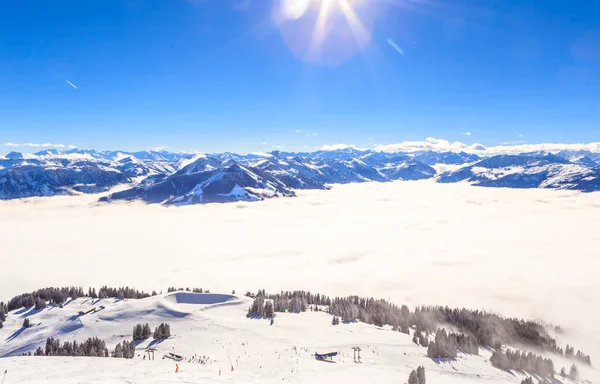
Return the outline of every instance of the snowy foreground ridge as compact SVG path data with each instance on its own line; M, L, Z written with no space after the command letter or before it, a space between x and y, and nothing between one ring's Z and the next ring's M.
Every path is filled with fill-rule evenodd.
M37 196L105 192L117 185L129 186L126 190L106 196L103 200L140 200L150 203L181 205L216 202L255 201L267 198L296 196L296 190L327 189L328 185L375 181L379 182L433 179L445 183L464 182L487 187L564 189L591 192L600 190L600 154L584 151L564 151L554 154L540 152L482 158L475 154L447 152L388 153L348 148L338 150L297 153L276 151L269 153L242 155L227 153L197 155L150 151L137 152L80 150L76 149L64 152L50 150L28 155L13 152L0 159L0 200Z
M137 300L99 299L83 298L67 301L63 308L49 306L40 310L22 308L10 312L0 332L0 372L7 371L5 383L294 383L406 383L410 372L420 366L426 369L427 383L519 383L530 375L525 372L501 371L490 364L491 350L480 348L479 355L458 354L456 359L446 361L427 358L427 349L412 342L412 335L394 331L388 326L378 327L358 322L334 326L330 315L323 311L308 311L297 314L278 312L272 325L269 320L246 318L246 312L253 302L252 298L227 295L176 292ZM86 357L18 356L44 346L47 338L81 342L91 337L97 337L105 341L108 349L112 351L117 343L132 340L132 330L137 323L149 323L152 329L162 322L169 322L172 336L164 341L145 340L137 343L134 359ZM595 367L588 367L581 375L585 382L596 382L599 373ZM314 353L339 352L332 362L317 361ZM557 376L547 383L570 384L575 381ZM570 363L561 357L550 356L557 368ZM144 352L149 347L156 347L155 360L149 360ZM361 347L361 363L355 363L353 347ZM21 328L24 318L30 319L30 328ZM181 362L162 356L182 356Z

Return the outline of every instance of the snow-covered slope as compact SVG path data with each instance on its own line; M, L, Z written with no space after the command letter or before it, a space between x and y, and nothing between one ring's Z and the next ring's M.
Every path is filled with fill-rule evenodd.
M107 200L142 200L152 203L162 203L183 205L209 202L250 201L279 196L294 196L292 189L326 189L328 185L375 181L382 182L396 180L419 180L433 177L436 173L435 169L409 156L394 156L384 155L378 156L372 152L349 150L341 151L321 151L305 156L284 153L276 151L270 154L241 156L232 154L214 155L207 157L200 157L179 169L173 176L149 180L134 188L111 196Z
M294 192L283 183L270 175L256 168L249 168L231 160L221 167L217 169L188 173L189 169L196 169L200 166L196 162L189 165L175 174L150 185L145 185L111 195L106 201L124 199L129 200L142 199L151 203L160 203L180 205L215 202L243 201L254 201L271 197L295 196Z
M492 187L570 189L588 192L600 190L600 154L582 151L565 151L553 154L543 152L498 156L482 159L476 154L426 151L414 153L390 153L346 148L327 151L322 150L310 153L297 153L277 151L244 155L226 153L206 155L178 154L160 151L127 152L119 151L72 150L65 152L48 150L32 154L10 153L0 161L0 199L55 195L74 192L100 192L118 184L130 182L132 178L144 178L140 184L123 193L111 196L108 200L124 199L133 200L138 199L153 203L166 203L188 204L245 200L252 201L275 196L294 196L292 189L327 189L329 185L376 181L417 180L435 178L444 183L466 181L476 185ZM234 163L245 169L246 176L228 177L234 173L228 168Z
M100 152L92 150L79 150L75 149L64 152L53 150L46 150L33 154L9 153L4 160L0 158L0 199L8 199L38 196L51 196L78 192L89 193L96 193L105 191L114 186L131 182L133 178L172 174L176 170L175 163L186 155L170 154L166 152L147 151L134 153L111 151Z
M82 298L69 302L62 308L52 307L41 310L18 310L9 314L4 328L0 330L0 370L8 370L6 383L188 383L365 383L405 383L410 372L418 366L425 366L428 383L464 383L517 384L528 376L525 372L503 371L494 368L489 362L491 351L481 350L479 355L459 354L456 360L448 361L433 360L426 357L426 349L411 342L412 336L362 323L331 325L331 317L324 312L309 311L299 314L278 313L272 326L268 320L249 319L245 316L252 299L230 295L200 294L178 292L137 300L97 300ZM159 343L150 339L136 344L136 358L130 360L110 358L72 357L14 357L45 345L46 338L51 337L66 341L83 341L90 337L97 337L105 341L109 350L113 350L117 343L132 339L132 331L135 324L148 323L152 329L164 321L170 324L172 337ZM333 363L316 361L314 353L339 352ZM144 359L144 350L150 346L156 348L155 360ZM170 353L182 356L177 374L175 361L162 357ZM361 363L355 363L352 349L355 345L361 348ZM32 325L26 329L20 328L24 317L29 318ZM553 383L572 384L570 380L558 378ZM78 312L87 312L93 309L98 310L81 316Z
M442 174L438 180L445 183L463 181L467 181L475 185L490 187L525 188L546 188L579 190L588 192L600 190L600 173L598 167L591 167L582 163L574 163L562 157L549 154L543 155L501 155L482 160L472 165Z

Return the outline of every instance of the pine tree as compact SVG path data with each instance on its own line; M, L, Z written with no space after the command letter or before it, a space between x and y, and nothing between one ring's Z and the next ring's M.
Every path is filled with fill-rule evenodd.
M22 327L24 328L28 328L30 326L30 322L29 318L25 318L23 322L23 323Z
M34 306L35 310L40 310L46 308L46 305L45 301L38 297L36 297Z
M416 374L417 372L418 383L421 384L426 384L426 380L425 369L423 366L418 366Z
M148 339L152 334L152 332L150 327L148 323L146 323L143 327L142 334L142 338L144 339Z
M166 323L161 323L155 330L153 337L156 340L168 339L171 336L170 325Z
M265 305L264 313L264 317L268 318L272 318L274 315L274 309L273 302L270 300L268 300Z
M121 343L118 343L115 348L114 352L113 353L113 357L118 358L123 358L123 352L122 348Z
M410 374L408 380L408 384L419 384L419 380L417 374L417 373L414 369Z
M567 376L565 368L563 367L560 372L560 376L564 378L568 377Z
M570 369L569 378L574 381L577 381L579 378L579 373L577 368L575 364L574 363Z

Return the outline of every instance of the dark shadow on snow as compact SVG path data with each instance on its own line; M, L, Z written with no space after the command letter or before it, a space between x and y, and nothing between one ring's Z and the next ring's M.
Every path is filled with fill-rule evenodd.
M73 299L71 298L68 300L64 303L63 302L63 307L64 307L68 306L72 301L73 303Z
M268 317L265 317L253 315L251 316L245 316L249 319L254 320L269 320L272 318Z
M82 328L83 328L83 324L80 322L76 323L70 323L66 325L60 329L61 333L69 333L74 332L79 329Z
M36 314L42 311L44 309L37 310L33 307L27 311L23 313L22 312L20 318L25 318Z
M455 361L455 359L447 358L431 358L431 359L434 363L438 365L445 364L449 364Z
M25 312L31 308L25 308L25 307L20 309L13 313L16 315L19 315Z
M151 348L156 346L160 344L166 340L167 339L157 339L159 340L154 340L149 344L147 348Z
M20 329L16 331L10 336L6 339L6 342L10 342L15 339L19 336L24 332L26 328L20 328Z

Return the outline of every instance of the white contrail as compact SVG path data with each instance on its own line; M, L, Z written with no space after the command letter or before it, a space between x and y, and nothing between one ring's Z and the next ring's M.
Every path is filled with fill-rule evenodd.
M75 89L78 90L77 86L76 86L68 80L65 78L63 78L66 83L67 83Z
M391 46L402 55L404 55L404 53L403 49L398 46L391 38L388 38L387 41L390 46Z

